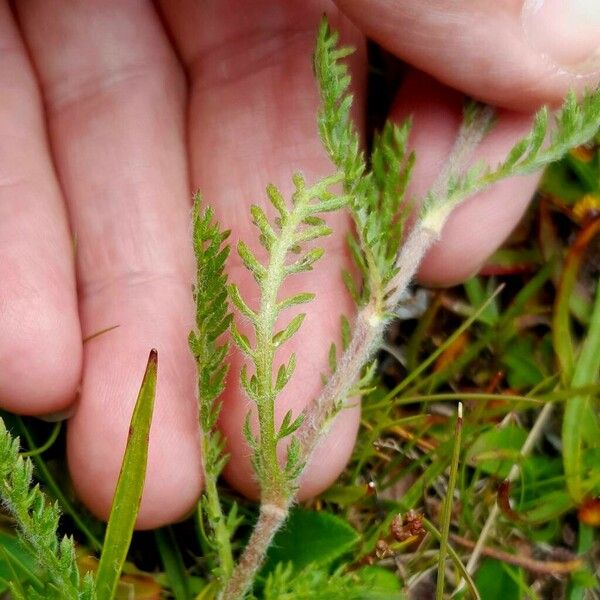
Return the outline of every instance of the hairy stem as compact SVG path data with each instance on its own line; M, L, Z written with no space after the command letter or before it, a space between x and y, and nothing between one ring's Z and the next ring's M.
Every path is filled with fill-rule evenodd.
M402 267L396 276L390 283L391 290L388 296L384 312L377 311L371 303L358 312L351 341L341 358L336 371L325 386L312 406L308 408L305 420L298 434L302 449L302 459L306 465L309 461L324 432L324 426L328 419L336 413L347 397L348 393L360 378L361 372L381 346L386 326L390 319L389 315L394 309L398 301L410 284L424 255L437 238L437 234L417 223L399 253L398 262Z
M417 222L401 247L395 263L399 270L385 288L385 306L379 307L370 303L358 313L352 339L342 357L338 368L312 407L308 410L304 425L299 433L303 448L303 459L308 462L321 436L324 424L330 414L334 411L336 404L344 401L348 392L360 377L361 371L380 347L389 317L412 281L425 254L438 239L447 217L445 214L432 229L425 220ZM449 179L467 163L477 145L489 127L493 116L492 110L484 109L475 113L472 119L464 124L448 159L447 166L439 176L432 189L440 191L447 187Z
M246 547L222 596L223 600L238 600L244 597L252 585L254 577L264 560L267 551L274 536L286 520L291 502L285 502L280 505L270 504L262 504L260 510L259 517Z
M437 240L441 231L436 231L429 228L424 223L418 223L407 237L400 250L396 262L396 266L400 269L388 285L388 293L387 310L391 312L395 309L399 301L408 288L417 271L420 264L426 253Z
M320 197L319 189L306 196L303 182L297 183L293 210L289 213L279 195L273 194L271 201L280 213L279 234L275 233L260 209L255 208L255 222L270 253L270 264L265 268L244 245L240 255L261 286L261 306L257 314L234 295L235 306L253 321L257 344L253 350L247 338L232 328L236 342L254 362L255 373L250 379L243 373L242 383L249 397L257 403L260 436L256 439L247 427L247 438L254 448L255 463L261 484L261 508L254 532L225 590L224 599L242 599L250 587L274 535L286 519L301 474L300 463L305 468L332 418L342 409L347 398L362 381L363 371L381 345L386 327L426 253L439 236L452 210L464 200L505 177L531 172L562 154L580 138L575 130L587 128L590 137L600 121L600 95L589 95L580 110L573 95L558 119L562 129L553 139L548 150L541 151L546 132L547 112L538 115L530 135L513 148L506 160L494 170L468 167L474 151L490 128L494 117L492 109L469 105L456 143L443 170L428 195L418 221L398 251L395 223L395 215L401 207L384 182L393 183L402 199L410 171L410 156L405 160L406 132L395 131L396 143L385 137L378 150L396 157L391 163L406 165L402 176L389 180L384 155L376 155L371 173L360 147L361 143L350 116L352 98L348 93L350 79L346 66L339 62L350 53L348 49L336 48L337 35L331 33L324 18L319 31L314 63L323 105L319 115L319 132L326 150L340 172L335 181L322 182L326 186L342 182L357 230L355 257L364 279L366 294L354 294L360 307L351 339L332 376L312 405L305 410L303 423L284 434L277 433L274 420L274 404L279 391L272 378L277 339L286 341L302 323L290 323L289 330L273 335L278 310L277 293L285 275L285 257L293 247L293 236L301 221L316 228L314 232L295 241L302 242L325 234L313 217L315 213L337 209L344 205L338 200L324 200L321 207L309 211L310 197ZM290 445L285 470L280 466L276 452L278 439L297 432ZM286 368L282 366L283 379L287 383Z
M382 340L384 328L384 320L374 316L370 304L358 313L351 341L338 364L338 368L323 389L320 395L314 403L307 411L306 418L298 433L298 438L301 444L303 462L307 464L323 432L325 423L335 410L337 404L344 401L348 393L359 378L363 368L377 350Z
M443 225L443 221L433 230L420 221L416 224L400 250L396 263L399 271L386 287L385 293L376 294L377 288L372 290L373 296L371 302L358 312L350 344L340 359L338 367L314 403L306 412L305 420L297 434L301 449L301 459L304 465L309 463L312 455L326 429L326 424L342 407L349 393L360 378L362 370L371 360L381 345L390 314L410 284L426 252L437 239ZM273 537L287 517L291 500L262 487L263 503L255 529L225 592L225 599L242 598L250 586L254 577L262 562ZM469 144L457 143L451 154L453 168L444 173L441 179L446 180L451 176L455 168L459 168L476 144L471 138L476 136L464 136L462 141L469 140ZM267 275L268 284L264 287L260 314L268 314L282 280L270 281ZM274 324L273 320L266 320L257 330L257 347L268 347ZM279 252L279 248L273 248L268 273L280 273L280 260L284 260L287 249L284 243L285 252ZM259 361L257 361L257 379L271 380L267 375L272 369L274 354L273 347L271 352L263 357L265 372L258 376ZM273 416L265 411L266 419L265 427L272 427ZM287 225L292 232L299 223L291 221ZM370 273L377 272L375 266L371 264ZM261 422L261 448L264 444ZM281 239L285 240L287 236L282 232ZM270 429L265 429L267 435L272 433ZM264 336L260 335L264 326Z

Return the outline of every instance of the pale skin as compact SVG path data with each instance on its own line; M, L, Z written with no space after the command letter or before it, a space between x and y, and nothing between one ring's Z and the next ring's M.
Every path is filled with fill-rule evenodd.
M127 433L128 423L150 347L159 351L159 379L146 485L138 526L147 529L180 519L190 512L201 490L195 393L195 367L187 347L187 335L193 324L192 285L194 266L190 237L191 192L199 188L233 238L257 245L247 211L250 203L262 202L268 181L289 192L291 172L301 169L309 181L333 170L318 142L315 121L318 99L309 62L319 18L325 11L346 42L359 48L352 61L359 123L365 94L364 32L415 67L398 92L390 117L397 120L412 113L416 124L411 142L419 157L410 194L418 198L435 178L457 132L463 91L502 107L498 125L478 153L488 160L498 159L529 127L531 113L543 103L558 104L568 89L598 85L598 66L586 61L600 28L568 36L553 20L563 0L547 2L548 11L538 14L520 1L338 0L337 6L320 0L280 2L261 0L95 1L27 0L0 4L0 405L9 410L26 415L68 414L68 462L75 486L83 502L100 518L108 513ZM511 231L525 209L536 185L536 177L504 182L461 207L445 227L442 239L430 252L420 270L421 282L444 286L471 276ZM336 233L325 243L328 253L311 275L290 282L290 289L318 292L302 330L289 345L300 365L277 409L281 417L290 407L299 412L318 391L330 341L339 338L339 313L353 310L338 273L349 262L343 245L348 219L340 215L330 219ZM359 409L344 410L302 478L301 497L313 496L333 482L350 456L358 427ZM248 406L235 379L242 359L234 352L221 423L232 456L225 477L239 492L257 494L241 429ZM233 260L229 275L250 298L257 296L251 277ZM83 344L85 338L113 324L118 327ZM544 30L554 32L546 44Z

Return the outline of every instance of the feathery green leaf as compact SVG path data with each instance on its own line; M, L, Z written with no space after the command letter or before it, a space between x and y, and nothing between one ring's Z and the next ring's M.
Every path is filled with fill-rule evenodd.
M250 309L236 287L230 287L232 302L242 315L249 318L255 334L253 344L232 322L231 329L232 338L254 365L254 373L250 376L246 364L241 369L241 385L249 399L256 404L258 412L259 434L258 440L251 431L248 420L245 427L245 434L253 449L253 461L256 466L263 491L271 497L289 499L294 491L295 475L301 467L297 445L289 445L287 466L281 467L277 455L277 443L292 433L300 426L303 416L291 421L291 413L277 430L274 420L276 399L290 380L295 368L296 358L292 355L287 366L281 365L273 377L276 350L299 330L305 317L303 313L295 316L279 331L274 328L281 312L291 307L310 302L314 297L313 293L301 292L277 301L284 279L296 273L311 270L314 263L323 256L323 248L315 247L305 252L297 259L290 262L290 256L303 252L302 244L328 235L331 231L319 214L339 209L347 204L349 197L336 194L330 189L342 179L339 174L324 178L309 187L301 174L297 173L293 176L294 190L291 203L287 204L279 191L273 185L267 186L267 195L279 216L270 222L265 211L256 207L251 208L253 220L259 231L261 242L269 252L266 265L261 264L247 245L239 243L238 251L246 267L254 274L260 289L260 305L256 311Z
M59 510L57 504L48 501L38 486L32 483L33 467L30 458L24 458L19 455L19 440L11 436L2 419L0 419L0 497L5 507L15 520L19 537L23 545L35 556L44 576L31 583L26 591L28 598L38 597L48 600L92 600L96 598L94 582L89 574L81 580L75 558L73 538L65 537L59 540L57 533L59 518ZM40 581L44 589L36 587ZM19 593L18 588L14 586L13 591Z
M349 92L350 80L347 67L342 60L352 52L346 48L338 48L338 34L330 29L325 17L319 28L314 61L314 68L319 86L322 104L318 117L318 126L322 142L331 159L344 175L344 187L356 228L357 239L351 239L349 243L352 256L365 279L359 293L346 276L346 283L356 303L361 307L371 302L380 316L386 312L385 303L386 285L394 276L396 258L403 231L406 214L403 205L406 191L414 163L414 156L406 151L410 127L409 121L399 126L391 123L386 124L382 132L374 136L370 171L361 146L360 137L351 117L352 96Z
M246 317L253 318L254 313L243 301L235 286L228 286L225 271L225 262L229 254L229 247L224 245L230 232L221 230L210 207L201 208L201 197L196 193L193 210L193 238L196 261L196 282L194 286L194 298L197 309L195 330L190 333L190 347L196 361L198 378L198 396L202 449L201 456L205 487L204 493L199 505L208 522L209 530L208 539L218 559L218 567L213 570L222 587L233 570L233 557L231 542L235 527L231 527L228 518L224 515L217 490L217 480L228 459L224 451L225 444L221 434L216 428L221 406L219 399L224 389L228 368L225 360L229 347L227 343L220 343L219 339L228 328L235 332L227 302L228 290L233 303ZM246 340L245 336L239 335L242 342Z

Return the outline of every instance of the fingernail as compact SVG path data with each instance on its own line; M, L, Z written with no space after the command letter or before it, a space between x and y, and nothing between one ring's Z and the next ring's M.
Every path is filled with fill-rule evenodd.
M47 422L52 423L69 419L74 413L74 407L72 406L64 410L46 414L38 417L40 419Z
M525 0L521 16L525 33L531 45L553 63L562 69L577 74L588 74L600 71L600 0Z

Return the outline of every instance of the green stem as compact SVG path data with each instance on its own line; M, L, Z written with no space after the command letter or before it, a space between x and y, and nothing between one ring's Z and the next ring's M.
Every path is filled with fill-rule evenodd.
M462 424L462 403L458 403L458 411L455 429L455 435L448 486L443 509L443 515L438 564L437 582L436 589L436 600L443 600L445 579L445 566L448 549L448 543L450 524L452 519L453 497L456 484L461 446Z
M473 580L463 564L460 557L452 547L450 544L447 548L449 556L454 563L456 568L466 583L473 598L477 600L482 600ZM437 541L441 543L442 537L442 533L430 522L427 519L423 518L423 526Z
M203 454L202 452L203 471L205 475L205 484L204 497L206 504L206 509L208 516L208 520L213 530L213 537L212 541L216 547L223 582L226 582L233 570L234 564L230 537L230 533L225 516L223 512L217 486L217 482L218 474L213 474L204 463L204 457L209 455L210 447L206 433L203 435ZM199 515L199 520L202 524L202 515Z
M160 529L154 531L157 548L159 552L172 593L176 600L188 600L190 597L190 592L184 564L182 556L176 541L172 528L168 527Z
M33 447L28 451L23 451L19 454L24 457L31 457L38 456L44 453L49 449L50 449L57 439L59 435L62 428L62 421L57 421L54 425L50 435L46 441L42 445L37 447Z
M214 456L213 446L217 443L211 436L218 435L211 431L201 417L202 440L201 467L204 478L204 490L203 497L198 504L198 524L201 534L201 546L211 546L216 549L221 577L221 583L223 586L232 573L234 564L228 525L221 504L217 484L220 466L212 464L207 464L207 459ZM202 510L203 502L207 515L207 520L212 530L210 538L205 531ZM201 406L203 402L201 386L199 386L199 399ZM200 356L200 362L207 358Z
M305 216L302 207L311 197L304 191L298 193L294 209L282 225L281 232L270 251L270 257L265 279L261 287L261 298L256 327L256 340L255 373L258 383L258 400L257 404L260 439L259 445L260 459L262 467L261 495L265 502L279 503L291 494L291 490L287 484L284 472L280 465L277 453L277 436L275 428L275 401L276 397L273 384L273 367L277 348L273 340L278 312L277 307L277 295L285 277L285 261L292 244L294 233Z

